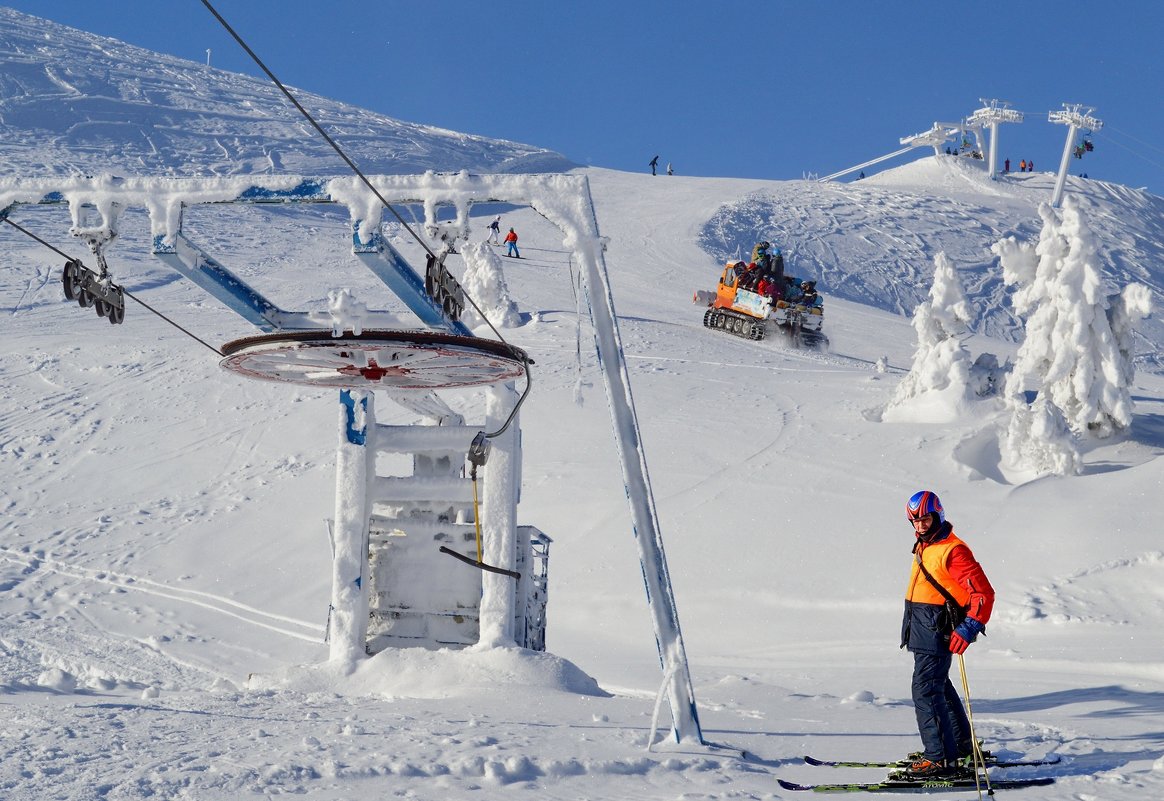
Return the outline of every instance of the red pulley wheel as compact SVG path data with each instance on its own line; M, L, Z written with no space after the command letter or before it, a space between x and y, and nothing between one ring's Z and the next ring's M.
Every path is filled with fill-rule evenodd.
M522 350L505 343L468 336L429 331L374 330L332 338L330 330L292 331L246 337L229 342L222 347L223 359L220 364L223 368L251 378L302 385L348 389L402 389L431 390L490 385L510 381L524 374L528 358Z

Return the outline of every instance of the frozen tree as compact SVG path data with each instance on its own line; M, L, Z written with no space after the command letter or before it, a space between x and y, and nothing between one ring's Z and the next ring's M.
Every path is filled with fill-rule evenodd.
M910 370L898 385L894 395L887 406L885 420L912 418L905 408L923 405L947 419L952 418L970 394L971 359L958 337L964 330L971 316L964 289L951 262L944 252L939 252L934 258L935 270L928 300L918 305L914 312L913 323L918 340Z
M1039 394L1060 410L1071 431L1105 438L1130 426L1132 414L1130 390L1132 376L1131 323L1148 312L1146 288L1129 287L1113 311L1104 292L1098 264L1096 241L1075 198L1066 198L1061 215L1045 203L1039 210L1044 223L1038 243L1033 249L1010 238L996 244L992 250L1000 257L1006 283L1019 286L1013 297L1016 310L1026 316L1025 337L1009 382L1008 396L1015 397L1029 384L1038 387Z
M1124 287L1120 294L1109 298L1109 320L1119 353L1123 386L1130 388L1134 379L1134 326L1136 322L1148 316L1151 312L1151 290L1142 284L1129 284Z
M510 298L503 271L500 257L485 243L465 244L461 250L466 266L462 285L466 293L476 304L493 325L502 328L515 328L521 323L516 303ZM465 308L465 320L468 325L484 323L471 307Z
M1061 411L1042 394L1038 395L1033 403L1028 405L1022 392L1005 397L1010 415L1008 427L1000 442L1001 461L1010 467L1034 471L1039 474L1074 475L1080 473L1082 462L1075 440Z

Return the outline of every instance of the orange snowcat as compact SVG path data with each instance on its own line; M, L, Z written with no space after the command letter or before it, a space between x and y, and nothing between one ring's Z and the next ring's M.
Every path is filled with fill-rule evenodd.
M762 340L772 328L787 334L794 344L824 350L828 345L828 340L821 330L823 323L823 300L815 292L805 293L800 290L801 282L797 278L786 279L787 298L780 296L770 297L739 287L740 279L747 267L746 262L730 261L725 264L715 292L696 291L692 301L708 305L703 321L704 326L747 339ZM815 282L806 282L814 287Z

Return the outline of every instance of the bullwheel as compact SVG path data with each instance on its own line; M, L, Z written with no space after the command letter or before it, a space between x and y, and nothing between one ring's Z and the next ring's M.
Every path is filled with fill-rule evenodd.
M530 360L521 349L501 342L432 331L373 330L333 338L327 330L281 332L238 339L223 345L222 368L256 379L311 386L347 389L390 389L429 390L490 385L512 380L523 375Z

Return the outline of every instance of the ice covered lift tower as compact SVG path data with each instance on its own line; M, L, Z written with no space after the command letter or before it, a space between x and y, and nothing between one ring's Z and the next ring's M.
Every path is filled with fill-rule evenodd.
M517 643L532 648L543 648L548 536L515 523L520 485L520 440L515 412L516 381L528 375L526 354L502 342L474 337L459 320L464 296L439 259L431 258L421 278L380 233L381 203L352 178L306 179L296 176L173 178L52 177L6 184L0 191L0 219L22 204L68 204L76 219L83 207L99 210L112 234L117 211L133 207L149 211L154 254L263 332L227 343L221 350L223 367L257 379L340 389L330 628L330 659L348 663L393 644ZM501 203L529 206L559 228L583 277L645 587L664 679L660 693L670 704L676 741L704 744L609 282L587 178L574 175L471 175L463 173L370 178L385 203L423 204L427 227L436 228L436 208L454 206L457 224L467 231L472 203ZM182 232L183 209L190 204L339 203L350 209L352 253L419 318L421 326L401 331L398 315L364 308L354 317L332 307L325 311L282 309ZM437 393L443 390L477 387L486 393L484 426L468 425ZM389 426L376 422L373 399L377 393L424 418L421 425ZM413 472L404 476L378 474L377 453L410 454ZM474 473L484 455L474 447L483 430L494 433L478 501ZM88 275L77 300L93 303Z
M992 99L979 99L985 105L976 111L967 118L967 125L986 127L990 132L988 147L987 164L988 174L992 180L996 180L997 173L998 141L998 134L999 124L1004 122L1015 123L1022 123L1024 118L1023 113L1010 108L1009 102Z
M1094 108L1085 108L1080 104L1069 104L1063 103L1063 111L1052 111L1048 113L1048 120L1053 123L1068 125L1068 131L1059 169L1051 200L1051 206L1058 208L1061 202L1074 140L1077 132L1081 129L1093 131L1099 130L1103 125L1103 121L1091 116Z

